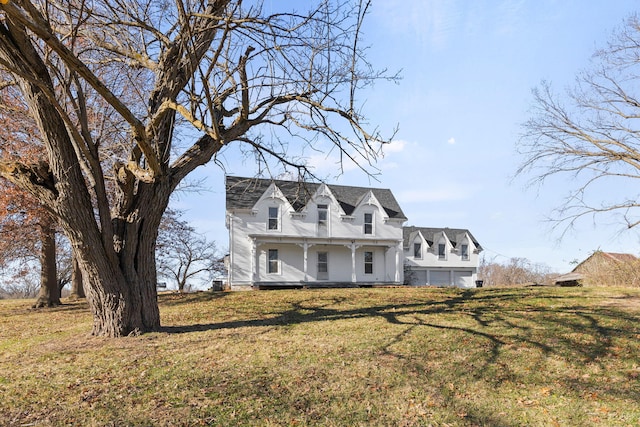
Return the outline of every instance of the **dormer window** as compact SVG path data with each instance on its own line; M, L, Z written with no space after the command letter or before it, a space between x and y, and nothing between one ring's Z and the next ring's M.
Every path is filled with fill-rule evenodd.
M446 258L446 245L443 243L439 243L438 246L438 259L443 260Z
M317 206L318 212L317 210L318 216L318 224L321 226L326 226L327 222L328 214L328 205L324 204L318 204Z
M279 226L279 222L278 207L269 207L268 210L268 230L277 230L279 229L278 224Z
M421 243L414 243L414 258L417 259L422 259L422 248Z
M469 257L468 244L462 244L461 247L461 256L462 260L469 260Z
M373 233L373 213L364 213L364 228L363 230L365 235L372 235Z

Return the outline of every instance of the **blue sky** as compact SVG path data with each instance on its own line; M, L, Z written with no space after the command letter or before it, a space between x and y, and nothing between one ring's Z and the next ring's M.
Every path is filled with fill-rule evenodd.
M515 146L532 102L531 90L543 80L550 81L555 89L561 90L571 84L579 71L588 67L595 48L603 47L614 29L637 8L637 2L618 0L532 0L510 1L486 0L375 0L365 28L365 42L370 45L369 58L376 67L402 71L399 84L381 83L359 95L369 121L388 133L398 126L399 130L377 165L381 172L376 183L358 169L345 164L345 173L338 179L329 178L328 183L382 187L393 190L408 219L407 226L469 228L485 249L485 257L503 262L514 256L545 264L559 272L570 271L573 259L582 260L594 250L640 254L640 238L636 230L621 232L622 225L608 217L588 218L578 223L575 230L553 229L546 219L567 194L569 184L561 179L539 188L527 188L525 178L512 179L521 159L517 156ZM218 166L210 165L197 172L199 177L206 177L207 192L179 195L173 205L186 211L186 218L222 248L228 247L228 237L224 222L224 173ZM224 156L227 174L253 177L256 167L229 149ZM316 155L309 160L320 176L332 177L336 168L336 159L330 155Z

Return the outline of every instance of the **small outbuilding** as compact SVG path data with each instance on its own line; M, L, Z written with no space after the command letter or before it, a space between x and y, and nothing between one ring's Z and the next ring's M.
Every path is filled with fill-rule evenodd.
M555 285L558 286L567 287L582 286L581 282L583 278L583 274L575 272L571 272L566 274L556 277L554 281Z
M594 251L589 257L580 263L569 273L557 277L554 281L557 286L579 286L591 284L619 286L634 286L640 283L640 261L636 256L626 253L618 253L598 251Z

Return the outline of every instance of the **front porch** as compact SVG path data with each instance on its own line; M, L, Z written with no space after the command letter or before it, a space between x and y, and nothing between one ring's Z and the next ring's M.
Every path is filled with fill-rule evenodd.
M363 283L343 282L316 281L304 282L280 282L270 281L268 282L256 282L250 287L255 290L269 290L292 289L318 289L341 288L352 288L401 287L406 285L399 284L395 282L367 282Z
M402 253L402 242L398 240L384 239L350 239L262 235L250 235L251 242L250 251L250 284L252 289L305 288L354 287L373 286L385 286L402 284L403 278ZM272 269L278 272L269 271L269 262L267 255L277 253L279 266ZM322 253L322 264L318 261Z

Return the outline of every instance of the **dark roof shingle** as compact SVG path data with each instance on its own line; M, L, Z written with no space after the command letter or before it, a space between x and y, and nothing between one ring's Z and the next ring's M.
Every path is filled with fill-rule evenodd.
M468 229L444 228L420 227L411 226L403 227L403 238L405 247L408 247L410 235L416 231L420 231L427 242L431 246L435 240L435 235L443 231L451 243L455 246L457 245L456 239L459 235L467 233L478 250L482 250L481 246L477 240Z
M226 181L226 210L241 209L251 209L273 182L279 188L290 203L297 212L301 211L315 193L321 184L309 182L265 179L227 176ZM370 190L382 206L389 218L406 219L392 192L387 189L336 185L326 184L339 203L346 215L351 215L355 208Z

